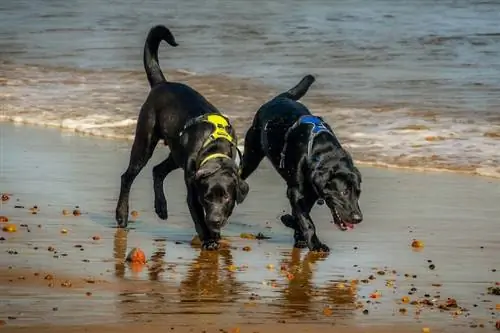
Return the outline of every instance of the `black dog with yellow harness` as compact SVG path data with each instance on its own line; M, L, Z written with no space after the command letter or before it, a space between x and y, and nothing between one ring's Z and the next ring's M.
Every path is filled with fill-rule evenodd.
M220 229L225 226L236 204L243 202L249 190L248 184L239 177L239 168L235 160L240 153L237 147L236 133L226 118L198 92L186 85L174 82L167 82L158 63L158 50L160 42L164 40L172 46L177 46L174 36L165 26L157 25L150 30L144 48L144 66L151 89L139 115L128 168L121 177L121 188L116 210L116 221L120 227L127 227L129 194L133 181L151 157L158 142L162 140L170 147L170 153L165 160L153 168L153 172L156 214L162 219L168 219L167 203L163 188L165 178L172 171L182 167L187 189L187 203L203 248L213 250L219 248Z

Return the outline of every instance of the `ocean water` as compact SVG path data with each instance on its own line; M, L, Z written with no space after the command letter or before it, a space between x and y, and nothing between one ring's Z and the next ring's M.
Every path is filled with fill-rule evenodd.
M415 1L377 0L239 1L215 0L151 1L129 0L19 0L0 2L0 120L59 127L63 129L112 138L133 138L138 111L149 89L142 65L142 49L149 27L162 23L172 30L179 44L175 49L164 45L160 48L160 64L169 79L188 83L197 89L232 119L240 134L240 140L258 107L272 96L292 86L308 73L315 75L317 80L302 101L315 113L327 119L340 139L359 162L420 169L441 169L500 177L500 9L500 1L467 0Z

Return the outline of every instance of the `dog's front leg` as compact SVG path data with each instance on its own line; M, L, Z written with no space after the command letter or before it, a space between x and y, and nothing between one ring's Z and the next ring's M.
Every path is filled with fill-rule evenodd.
M198 200L195 187L192 185L188 186L187 201L191 216L195 224L195 228L198 235L202 244L202 249L207 250L217 250L219 247L220 234L215 234L208 229L206 222L203 208Z
M330 250L328 246L322 243L317 236L315 226L310 216L310 212L316 199L306 200L298 187L289 187L287 190L287 196L290 202L292 210L292 215L298 224L298 228L302 234L305 241L308 247L311 251L324 252L329 252Z

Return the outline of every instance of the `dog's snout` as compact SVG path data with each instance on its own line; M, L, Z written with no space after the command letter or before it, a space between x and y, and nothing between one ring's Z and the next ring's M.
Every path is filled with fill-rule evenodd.
M355 213L352 215L352 219L353 223L358 223L362 222L363 218L361 214Z

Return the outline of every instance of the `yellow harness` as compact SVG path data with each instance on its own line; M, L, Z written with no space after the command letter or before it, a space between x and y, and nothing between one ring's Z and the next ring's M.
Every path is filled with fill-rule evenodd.
M192 125L201 121L209 123L213 125L214 129L210 136L203 142L202 148L206 147L210 143L218 139L223 139L228 141L236 147L238 153L240 153L237 147L237 143L235 139L229 132L231 126L227 119L223 116L219 114L210 114L201 116L190 121L185 125L184 129ZM213 153L204 158L201 162L199 166L200 167L210 160L217 158L223 158L232 159L228 155L221 153Z

